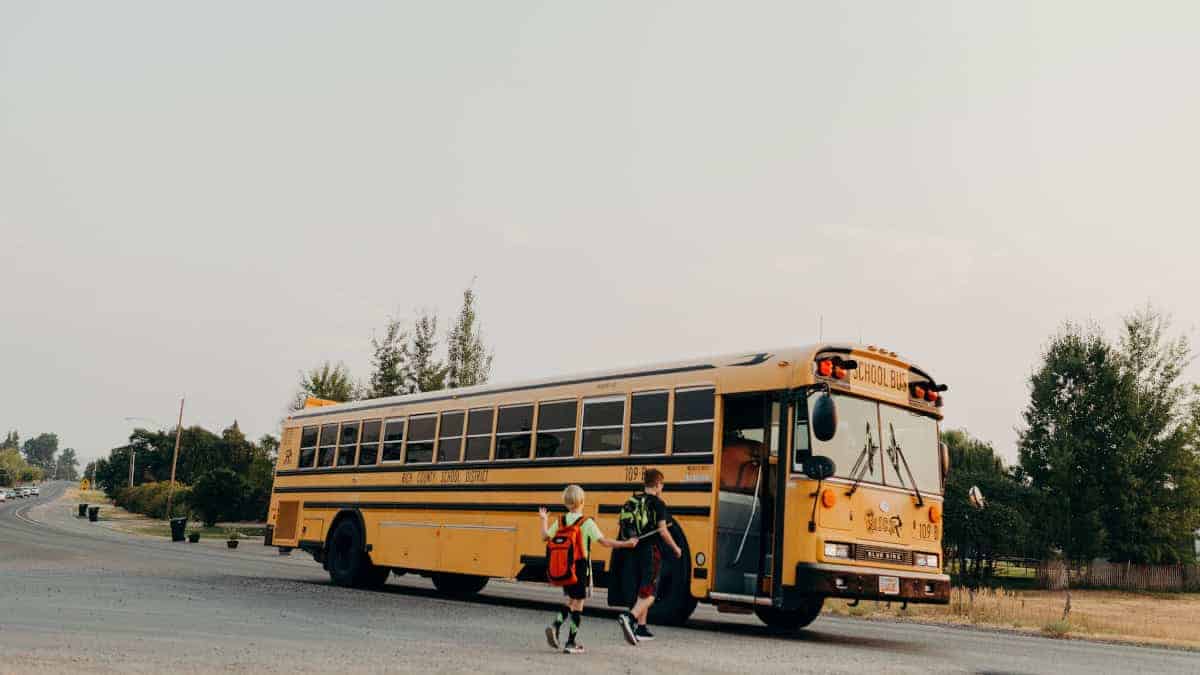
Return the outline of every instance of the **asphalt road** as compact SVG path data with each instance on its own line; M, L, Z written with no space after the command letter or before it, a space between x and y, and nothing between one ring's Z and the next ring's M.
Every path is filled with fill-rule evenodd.
M687 628L659 628L657 641L632 648L621 641L611 612L588 610L582 628L587 655L571 656L550 652L541 633L560 596L547 587L493 581L479 598L468 602L440 598L422 578L394 577L383 592L333 588L318 564L299 552L287 558L251 539L232 552L219 541L186 544L124 534L74 517L75 506L60 500L65 484L45 488L43 497L0 504L0 673L57 672L358 671L511 672L658 672L1117 673L1200 672L1200 653L1124 646L825 616L790 639L769 635L752 617L720 614L702 605Z

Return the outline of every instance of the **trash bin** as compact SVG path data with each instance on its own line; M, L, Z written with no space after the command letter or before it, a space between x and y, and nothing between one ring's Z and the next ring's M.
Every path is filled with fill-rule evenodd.
M97 522L99 513L100 507L89 507L87 512L89 521L92 522Z
M187 519L183 517L170 519L171 536L172 542L182 542L185 538L185 531Z
M87 517L88 505L87 503L79 503L78 506L78 517L81 518Z

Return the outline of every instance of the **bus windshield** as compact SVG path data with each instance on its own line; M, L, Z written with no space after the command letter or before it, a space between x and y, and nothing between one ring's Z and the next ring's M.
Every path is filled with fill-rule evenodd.
M899 407L834 393L838 412L838 428L834 438L826 442L811 438L812 454L830 457L835 463L838 477L853 479L861 478L862 482L912 489L914 484L924 494L941 493L937 420ZM809 396L809 417L817 397Z

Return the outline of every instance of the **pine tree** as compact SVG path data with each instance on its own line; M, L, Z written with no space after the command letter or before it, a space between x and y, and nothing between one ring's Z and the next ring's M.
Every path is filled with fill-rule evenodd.
M407 347L406 343L408 336L398 319L389 319L382 339L372 337L371 342L374 352L372 358L373 371L370 377L364 398L378 398L397 395L411 392L413 377L409 369Z
M424 392L445 389L447 367L436 355L438 345L437 334L438 315L423 309L415 322L408 349L409 362L411 366L411 380L409 384L409 391Z
M348 369L343 363L333 364L327 361L319 367L302 374L299 388L290 405L291 410L303 409L306 398L310 396L316 398L341 402L355 399L355 387Z
M21 446L19 434L16 430L12 430L7 435L4 441L0 445L0 450L7 449L19 450Z
M476 300L473 288L469 286L463 293L463 303L456 321L448 336L447 385L451 387L462 387L485 383L489 378L493 355L484 345L475 307Z

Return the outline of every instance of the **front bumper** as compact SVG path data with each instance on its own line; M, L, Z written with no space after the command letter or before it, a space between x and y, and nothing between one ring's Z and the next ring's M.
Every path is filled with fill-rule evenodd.
M949 604L950 580L947 575L921 572L865 570L854 566L817 563L798 563L794 592L803 595L817 595L829 597L938 604ZM894 577L899 579L899 593L894 595L880 592L880 577Z

